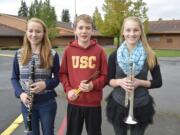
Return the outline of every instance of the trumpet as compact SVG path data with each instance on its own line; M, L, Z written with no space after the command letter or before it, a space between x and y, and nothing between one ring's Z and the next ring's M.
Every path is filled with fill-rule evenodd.
M31 99L31 101L29 105L28 106L27 124L27 127L25 132L30 133L28 132L32 132L32 111L33 101L34 95L30 90L30 86L34 81L35 83L35 61L33 58L32 61L30 65L30 69L29 82L29 89L28 94Z
M125 105L127 108L129 103L129 106L128 115L124 120L124 122L127 124L132 124L130 125L135 124L136 124L138 123L136 119L134 117L134 111L133 113L134 109L133 111L134 107L134 90L133 88L130 92L126 91L125 96ZM134 77L135 64L134 63L130 63L129 66L129 70L127 75L130 80L133 81Z

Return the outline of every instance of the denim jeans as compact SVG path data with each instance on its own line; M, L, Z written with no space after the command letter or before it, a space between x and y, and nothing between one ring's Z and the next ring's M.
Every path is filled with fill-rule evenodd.
M54 135L54 124L56 113L57 108L57 104L55 99L51 99L45 102L33 104L32 113L32 132L27 134L28 135L40 135L40 123L41 125L43 135ZM27 108L26 108L23 103L21 107L24 120L25 128L27 127L27 114L28 116Z

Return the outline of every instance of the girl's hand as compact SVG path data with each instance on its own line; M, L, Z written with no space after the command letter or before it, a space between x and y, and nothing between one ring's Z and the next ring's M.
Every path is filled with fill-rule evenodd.
M134 89L135 89L140 86L141 86L141 80L136 78L133 79L133 83Z
M44 81L39 81L37 82L36 82L32 84L31 84L30 88L31 86L30 90L34 93L38 93L42 91L46 88L46 85Z
M28 106L31 102L31 98L29 97L27 93L23 92L22 94L21 92L20 98L23 103L27 108Z
M130 92L134 89L133 82L134 81L132 81L127 77L120 79L116 79L116 85L117 85L123 88L125 91Z

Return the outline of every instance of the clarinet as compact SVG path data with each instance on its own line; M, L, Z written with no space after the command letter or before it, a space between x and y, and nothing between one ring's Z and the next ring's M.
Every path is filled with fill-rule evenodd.
M88 83L93 80L97 78L100 72L101 71L95 71L97 72L93 73L85 83ZM79 88L75 90L75 92L77 95L81 92Z
M33 58L30 65L30 69L29 82L29 89L28 94L31 100L30 105L29 103L28 108L27 123L27 127L26 132L32 132L32 108L33 104L34 92L33 94L30 90L30 86L34 81L35 83L35 61Z

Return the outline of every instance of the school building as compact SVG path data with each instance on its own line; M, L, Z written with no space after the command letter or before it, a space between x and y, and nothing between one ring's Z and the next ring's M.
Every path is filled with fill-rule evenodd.
M180 50L180 20L161 20L157 21L149 21L148 28L148 33L147 35L150 46L154 49L165 49ZM0 47L18 46L22 46L23 38L26 28L27 19L23 17L19 17L17 16L4 14L0 13ZM59 34L56 38L52 40L52 45L55 46L66 46L71 41L75 39L74 35L73 28L71 23L58 22L57 25L57 29L59 30ZM96 39L101 45L113 45L113 37L109 36L104 36L99 32L95 30L92 37Z
M148 27L148 33L147 38L148 36L148 41L152 48L157 49L167 49L176 50L180 50L180 20L160 20L158 21L150 21Z
M22 45L23 39L24 34L26 29L27 18L15 16L13 15L1 14L0 12L0 47L17 46L18 46ZM59 32L59 35L53 40L52 41L52 45L57 46L63 46L68 45L69 42L75 39L74 35L73 28L71 23L58 22L57 24L57 28ZM99 31L94 30L92 37L96 39L100 44L105 45L112 45L113 43L113 37L108 36L104 36L98 32Z

